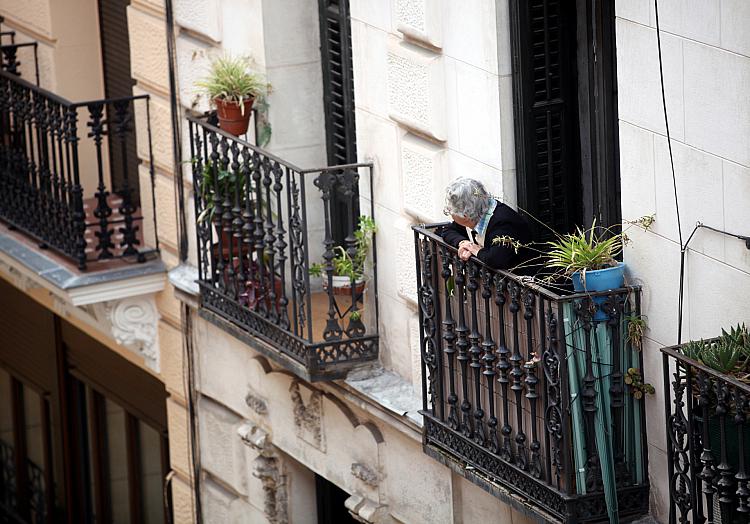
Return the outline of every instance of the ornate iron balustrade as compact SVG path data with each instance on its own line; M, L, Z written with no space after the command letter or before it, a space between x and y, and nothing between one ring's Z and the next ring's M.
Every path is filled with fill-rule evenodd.
M145 118L149 132L147 137L141 137L148 148L151 189L153 199L153 165L151 154L149 99L147 95L74 103L30 83L11 72L0 70L0 219L37 240L42 247L49 247L68 257L83 270L91 262L123 257L143 261L158 251L158 239L153 234L153 247L145 247L138 169L134 156L135 139L134 114L136 104L144 104ZM89 141L92 160L87 162L81 152L82 144ZM79 125L79 119L85 119L85 127Z
M210 123L208 116L188 118L190 131L202 314L307 380L328 380L344 377L353 366L378 359L377 285L374 241L372 248L372 264L368 265L364 281L353 284L347 278L343 289L335 287L333 256L343 250L352 256L356 248L354 211L356 202L373 213L372 201L367 202L367 195L372 193L371 164L355 164L308 170L300 169L252 144L224 132ZM346 203L345 228L348 233L342 246L336 246L333 236L333 221L341 218L335 214L334 198ZM311 261L322 260L322 278L311 276Z
M548 522L610 522L648 513L649 491L644 403L633 396L634 389L624 382L629 369L642 367L641 353L632 349L627 330L628 317L639 314L640 289L630 288L591 294L574 294L547 286L530 278L491 269L474 258L464 262L437 233L438 225L414 227L421 332L423 416L423 447L426 453L505 501Z
M681 346L662 348L665 398L665 410L667 414L667 452L670 498L670 522L742 523L750 521L750 489L749 482L750 453L750 386L731 377L720 373L683 355Z
M5 36L11 42L0 44L0 70L6 71L15 75L20 76L22 63L19 56L19 51L23 52L30 50L32 54L35 79L36 85L39 85L40 78L38 60L38 43L34 41L22 43L15 43L15 32L10 31L0 34L0 42L3 42Z

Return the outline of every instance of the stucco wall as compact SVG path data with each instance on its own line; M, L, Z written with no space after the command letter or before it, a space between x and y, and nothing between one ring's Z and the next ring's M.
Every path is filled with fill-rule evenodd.
M666 98L675 165L683 237L686 241L696 222L746 235L750 232L750 99L746 93L750 80L750 35L745 28L750 16L750 4L741 0L689 2L659 1ZM657 394L647 399L650 467L653 507L659 520L667 519L668 488L661 356L657 348L677 343L677 308L680 250L670 166L662 109L653 3L645 1L617 2L617 45L623 218L632 219L653 213L657 219L650 232L629 231L633 241L624 254L632 278L644 285L643 313L648 317L649 329L644 350L645 378L656 386ZM716 336L722 327L750 320L750 253L741 241L704 230L697 233L687 254L683 340Z

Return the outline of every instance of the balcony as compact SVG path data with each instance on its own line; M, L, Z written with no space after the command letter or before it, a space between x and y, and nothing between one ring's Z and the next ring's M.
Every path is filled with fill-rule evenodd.
M642 368L642 355L632 347L627 324L628 318L639 314L640 291L637 287L596 294L575 294L527 277L488 268L474 258L464 263L437 233L438 225L414 227L421 331L423 417L423 451L522 512L546 522L609 522L628 519L648 513L649 492L644 402L625 378Z
M692 522L732 523L747 522L750 515L750 491L748 469L750 462L750 386L743 381L705 365L702 358L695 359L688 356L688 344L662 348L667 432L667 459L670 506L670 522Z
M377 287L374 241L364 278L354 283L345 278L344 287L335 287L341 278L334 275L334 256L343 251L352 255L356 249L355 218L358 208L373 216L371 164L358 164L304 170L214 126L210 116L188 117L191 140L191 159L195 198L201 314L304 379L313 381L343 378L353 366L378 359ZM335 240L337 227L344 239ZM314 264L321 261L315 276Z
M156 224L145 224L141 209L141 198L134 118L137 104L145 116L146 128L150 130L148 95L73 103L22 78L17 73L17 62L12 58L4 61L0 73L0 219L35 242L39 247L51 250L76 266L78 270L116 268L118 258L128 262L142 262L155 258L158 252L158 241L155 234ZM15 48L23 44L2 45L4 58L15 57ZM153 195L153 162L149 162L150 173L142 178L152 186L148 194ZM142 143L150 155L150 136L141 136Z

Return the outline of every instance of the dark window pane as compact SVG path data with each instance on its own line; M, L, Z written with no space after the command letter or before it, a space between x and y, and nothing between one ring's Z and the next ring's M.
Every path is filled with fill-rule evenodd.
M160 524L164 522L163 496L163 478L161 454L161 436L156 430L139 421L139 429L141 462L140 466L141 476L140 484L142 491L143 510L144 522L148 524Z
M4 371L0 369L0 505L9 508L15 507L15 469L13 451L13 422L11 396L11 380L9 375Z
M130 522L130 514L127 459L127 438L125 422L126 413L120 406L108 400L105 400L107 437L108 480L112 512L112 521L116 524L121 523L125 524Z
M24 387L23 393L27 460L27 470L29 490L29 509L32 522L41 521L46 513L45 506L44 475L44 445L43 434L44 428L42 419L41 398L37 392L28 387Z

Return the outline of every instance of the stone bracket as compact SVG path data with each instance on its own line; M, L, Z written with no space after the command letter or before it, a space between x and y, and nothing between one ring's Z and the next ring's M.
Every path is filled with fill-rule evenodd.
M159 372L160 360L158 341L158 326L159 316L153 293L150 294L98 303L91 306L98 322L113 336L117 343L130 349L143 357L146 365L155 372Z
M354 519L365 524L395 524L395 521L388 511L388 507L377 503L359 494L354 493L344 502L345 506Z

